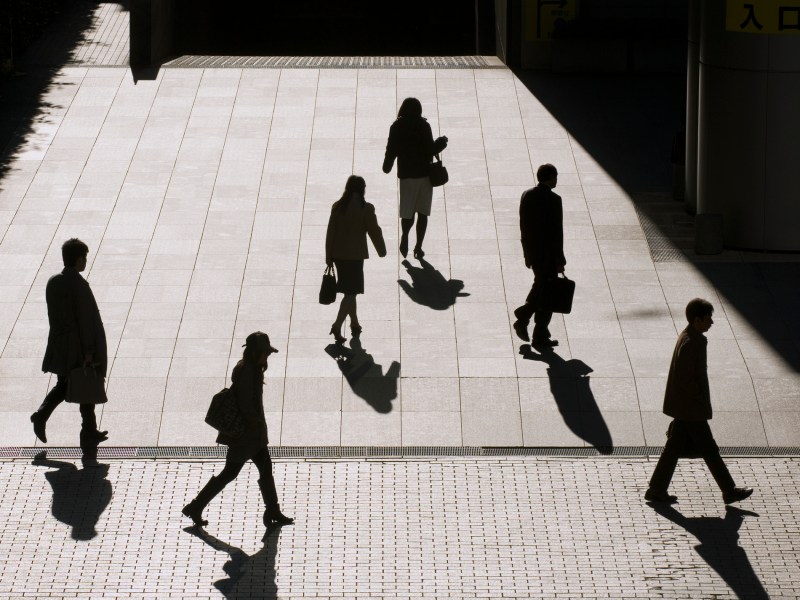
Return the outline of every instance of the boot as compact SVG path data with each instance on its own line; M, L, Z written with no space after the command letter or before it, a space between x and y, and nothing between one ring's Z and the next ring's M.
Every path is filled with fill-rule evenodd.
M266 506L263 516L263 522L266 528L272 525L288 525L294 523L294 519L283 514L280 509L277 499L277 494L274 488L274 482L270 487L260 478L258 482L260 490Z
M33 424L34 433L39 440L44 443L47 443L46 431L46 427L47 417L38 411L31 415L30 419Z
M192 519L194 525L199 526L204 526L208 525L208 521L203 519L202 512L212 499L221 492L225 485L218 477L212 476L207 484L201 490L195 499L194 499L182 509L182 513L186 516Z

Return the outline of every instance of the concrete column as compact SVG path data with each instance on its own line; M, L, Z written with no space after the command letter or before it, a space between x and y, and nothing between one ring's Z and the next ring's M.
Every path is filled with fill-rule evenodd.
M700 56L698 106L697 213L721 214L723 218L723 240L726 247L781 251L800 251L800 196L798 181L800 165L800 36L790 31L767 33L771 28L726 31L726 9L742 5L721 0L703 0L700 27ZM774 2L753 2L757 10L777 9ZM768 17L777 23L776 13L760 14L761 20L767 24Z
M702 0L690 0L689 7L688 31L686 116L685 137L685 158L684 199L687 212L694 215L697 211L697 155L698 133L698 101L700 57L699 46L700 39Z

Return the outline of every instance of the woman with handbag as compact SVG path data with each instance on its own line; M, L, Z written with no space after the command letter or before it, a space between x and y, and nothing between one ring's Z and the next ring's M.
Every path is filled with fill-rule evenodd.
M335 322L331 326L330 334L334 336L337 343L347 341L340 332L345 319L349 316L352 336L360 335L362 328L358 320L356 295L364 293L364 260L368 258L367 234L380 257L386 256L385 242L375 214L375 206L365 200L365 181L361 176L351 175L347 180L345 189L340 199L333 204L326 234L326 265L330 267L335 264L337 277L337 292L344 293Z
M260 477L258 483L266 507L263 517L264 525L268 527L273 524L284 525L293 523L293 519L282 514L279 505L268 447L268 436L262 398L263 394L264 374L268 366L268 355L279 351L272 347L268 335L259 331L250 334L247 338L242 358L233 369L231 390L244 420L244 430L236 437L221 431L216 441L229 447L224 468L218 476L213 476L193 500L181 510L184 515L191 518L195 525L204 526L209 523L202 516L202 511L214 497L220 493L225 486L236 478L247 461L252 460L258 469Z
M434 141L430 125L422 115L421 102L415 98L406 98L401 104L397 118L391 126L387 143L383 168L384 173L390 173L395 159L397 159L397 175L399 180L400 194L399 212L402 232L399 249L403 257L407 257L409 233L417 213L416 240L413 257L420 259L425 255L422 246L431 210L433 190L429 175L433 157L446 148L448 140L446 136L441 136Z

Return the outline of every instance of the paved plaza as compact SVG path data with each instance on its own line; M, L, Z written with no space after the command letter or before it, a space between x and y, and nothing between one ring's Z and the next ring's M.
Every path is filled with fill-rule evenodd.
M264 536L255 468L250 467L205 510L210 523L204 530L190 527L179 508L222 463L173 461L112 461L99 467L81 468L80 463L45 458L0 463L0 570L0 598L144 598L377 599L391 598L486 599L581 598L756 599L800 597L798 538L798 459L729 459L734 476L758 489L752 498L727 509L701 461L683 461L672 488L681 500L671 508L654 508L642 502L643 484L652 468L651 460L513 458L350 461L278 461L274 467L283 509L298 521Z
M0 340L1 446L32 446L36 443L28 417L53 382L40 369L47 331L44 289L47 278L61 269L60 246L71 235L85 239L91 250L86 274L98 299L110 342L109 400L100 418L112 446L212 445L215 433L202 422L210 396L222 387L249 331L266 330L280 353L271 358L265 400L273 445L492 446L637 446L662 444L667 420L660 412L669 360L688 298L706 296L717 308L708 351L716 435L724 446L800 446L798 399L800 265L733 251L709 262L653 260L631 192L616 182L509 69L323 69L161 68L153 80L134 80L126 68L66 67L57 71L40 97L35 119L7 146L0 181ZM557 166L564 213L567 274L578 283L572 314L554 317L555 354L541 356L514 337L512 310L524 300L532 279L521 258L517 210L521 192L533 184L535 167L548 160ZM366 262L366 294L358 300L365 333L338 347L327 334L337 308L316 303L324 262L324 233L330 209L351 172L364 176L390 251ZM436 190L423 262L398 256L397 178L380 172L386 137L402 98L418 96L435 133L451 138L444 156L451 183ZM77 439L78 411L61 408L47 427L52 445L73 445Z

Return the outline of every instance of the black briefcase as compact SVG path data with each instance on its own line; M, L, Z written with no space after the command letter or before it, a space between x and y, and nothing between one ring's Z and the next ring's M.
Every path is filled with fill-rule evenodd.
M575 288L575 282L567 278L562 273L562 276L542 281L541 290L539 300L539 306L542 310L550 312L568 314L571 312Z

